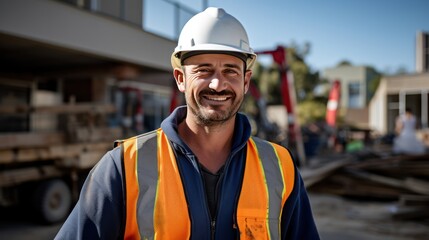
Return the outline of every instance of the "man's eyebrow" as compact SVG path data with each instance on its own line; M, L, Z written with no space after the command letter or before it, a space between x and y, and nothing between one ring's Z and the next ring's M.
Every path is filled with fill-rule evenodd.
M231 68L239 70L241 70L241 69L240 65L237 64L227 63L222 66L224 67ZM206 63L202 63L195 66L197 67L194 68L205 67L212 67L213 65L214 64Z
M225 67L239 69L237 70L241 70L240 66L236 64L224 64Z
M197 64L196 68L197 67L209 67L214 66L212 64L208 63L204 63L200 64Z

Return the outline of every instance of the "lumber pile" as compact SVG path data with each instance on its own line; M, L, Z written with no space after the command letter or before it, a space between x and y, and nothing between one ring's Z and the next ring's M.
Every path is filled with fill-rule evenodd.
M107 115L115 112L115 106L108 104L86 103L74 103L49 106L31 106L27 105L11 106L0 106L0 115L24 115L28 117L28 131L8 132L0 132L0 179L0 187L14 187L25 182L38 181L43 179L68 176L72 178L79 173L86 173L98 162L107 151L112 149L114 140L122 138L122 128L108 125Z
M338 195L346 197L352 197L361 200L394 201L398 203L396 207L392 212L392 217L399 219L429 219L429 154L416 156L404 155L394 155L364 159L354 156L346 156L342 159L326 161L321 161L310 168L300 170L307 189L311 191Z

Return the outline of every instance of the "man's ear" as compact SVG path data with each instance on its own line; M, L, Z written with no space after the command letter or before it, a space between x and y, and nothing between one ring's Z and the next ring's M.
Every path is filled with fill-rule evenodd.
M244 93L248 93L247 92L250 86L251 76L252 76L252 72L251 70L247 70L245 73L244 80Z
M180 92L184 92L185 90L185 83L183 70L179 68L175 68L174 71L174 77L176 81L177 86Z

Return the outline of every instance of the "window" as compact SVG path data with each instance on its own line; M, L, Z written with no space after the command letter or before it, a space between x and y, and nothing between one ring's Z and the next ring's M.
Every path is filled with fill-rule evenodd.
M360 83L349 83L348 88L348 107L351 108L358 108L362 107L361 104Z

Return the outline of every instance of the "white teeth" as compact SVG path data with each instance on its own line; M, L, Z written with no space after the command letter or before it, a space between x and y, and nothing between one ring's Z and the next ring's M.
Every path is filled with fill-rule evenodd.
M227 97L207 97L207 99L215 101L223 101L227 100Z

